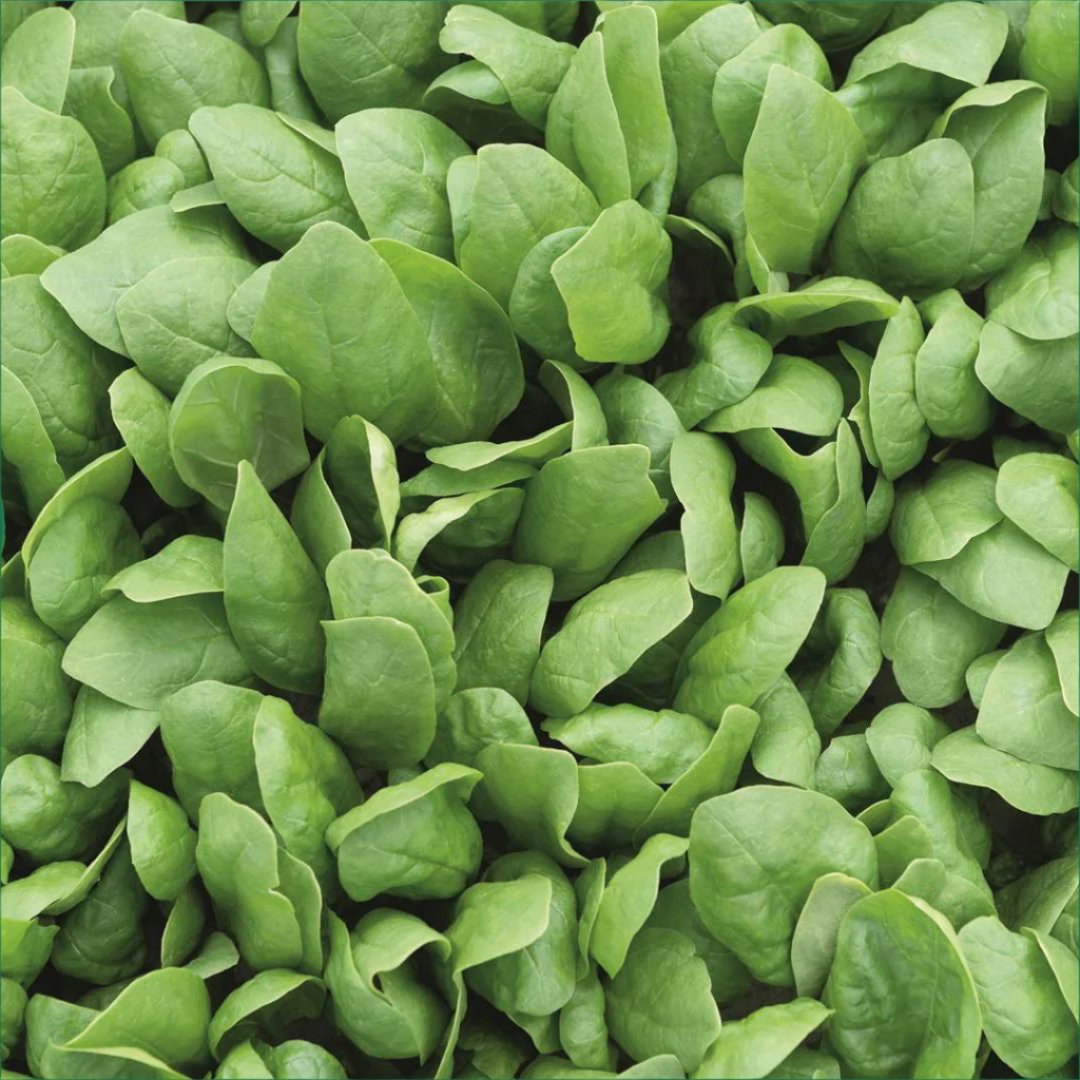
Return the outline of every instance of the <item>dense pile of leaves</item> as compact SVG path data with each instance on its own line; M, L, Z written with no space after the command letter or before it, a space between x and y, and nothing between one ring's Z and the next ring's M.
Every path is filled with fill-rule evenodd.
M1068 1076L1077 1071L1078 535L1077 4L1057 0L1005 3L483 3L244 0L240 3L3 1L1 433L4 507L0 959L4 1077L877 1077Z

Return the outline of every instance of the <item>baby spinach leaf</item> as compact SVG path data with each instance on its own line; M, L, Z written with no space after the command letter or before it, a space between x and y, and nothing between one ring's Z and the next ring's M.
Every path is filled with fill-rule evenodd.
M825 990L825 1000L835 1012L827 1024L830 1041L843 1064L857 1070L965 1071L973 1067L979 1039L980 1013L974 983L960 951L960 943L943 918L919 900L891 889L858 900L841 923L834 961ZM888 960L900 954L921 959L917 966L904 966L903 971L916 976L898 980ZM864 983L858 974L860 969L877 971L877 977ZM896 1022L895 1007L903 1001L902 1021Z
M818 876L838 871L874 887L877 880L877 858L869 832L833 800L819 793L781 787L745 787L702 803L694 815L690 833L690 878L693 901L708 929L730 948L759 979L777 985L793 985L789 952L797 915ZM741 867L738 875L718 871L721 865ZM757 830L757 822L769 821L769 830Z

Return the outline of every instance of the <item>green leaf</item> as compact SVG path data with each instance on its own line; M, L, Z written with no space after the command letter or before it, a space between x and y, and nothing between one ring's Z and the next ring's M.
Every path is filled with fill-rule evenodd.
M120 36L119 61L130 96L135 117L148 142L153 143L169 132L186 127L189 119L201 106L227 106L241 101L264 107L269 104L269 92L265 70L246 50L204 25L168 18L154 11L140 10L130 15Z
M434 368L423 327L391 269L372 246L338 223L324 222L312 227L275 266L252 332L253 343L262 356L275 361L298 382L302 390L305 425L318 438L325 442L336 423L346 416L361 415L380 427L394 443L417 433L429 419L434 402Z
M56 477L49 458L50 453L67 475L92 463L94 459L120 444L113 429L106 395L107 387L121 369L121 361L85 338L35 276L24 274L4 280L0 288L5 315L2 331L5 382L13 386L10 376L17 377L34 405L49 442L37 452L45 456L37 466L51 482ZM21 471L26 451L15 442L21 433L5 425L6 436L12 439L10 457ZM7 411L17 413L30 407L16 387L16 401L3 407ZM10 455L5 440L5 457Z
M175 597L150 604L135 603L122 596L113 597L86 622L70 643L64 657L64 672L108 697L135 708L156 709L174 692L200 679L217 679L223 682L246 682L252 674L230 634L221 598L211 595Z
M994 492L996 477L991 469L962 460L945 461L921 484L906 483L900 487L889 534L901 562L906 565L949 559L959 553L970 540L988 531L1003 518L996 504Z
M22 274L39 275L49 265L64 253L60 248L44 244L32 237L18 233L0 239L0 264L4 272L3 276L16 276Z
M158 141L154 148L154 156L168 161L179 169L184 179L189 200L198 205L220 205L222 199L209 197L218 193L212 182L206 161L194 137L188 130L181 128L169 132Z
M449 1016L445 1003L421 979L420 965L424 954L445 958L450 951L446 939L412 915L389 909L379 909L363 915L351 933L335 915L329 915L330 949L326 978L337 1024L364 1053L392 1059L415 1057L424 1062L432 1053Z
M180 596L221 593L223 589L223 546L221 541L197 535L185 535L178 538L151 557L132 564L113 576L106 585L105 594L121 593L131 600L142 603L148 603Z
M930 135L956 140L970 158L973 172L973 227L971 247L960 285L965 291L1003 268L1017 255L1036 218L1041 199L1044 161L1042 151L1047 100L1045 89L1035 83L1018 82L974 87L951 104L931 129Z
M146 378L170 397L175 397L190 374L203 363L220 355L243 357L251 352L246 340L232 330L226 320L226 305L241 285L252 277L252 263L230 255L210 256L177 257L152 270L121 295L115 306L117 322L126 350Z
M289 15L294 5L294 0L244 0L240 8L240 21L243 34L252 45L261 48L266 46L274 36L279 26Z
M996 791L1007 802L1028 813L1041 814L1064 813L1076 807L1078 799L1077 779L1074 773L1024 761L984 744L973 726L955 731L934 748L932 766L953 781Z
M367 900L383 893L414 899L446 899L457 895L478 871L481 851L480 829L464 805L481 776L476 770L453 763L442 763L411 780L385 787L332 823L326 832L326 842L337 858L338 873L345 891L355 900Z
M660 878L666 864L673 863L680 868L688 847L688 840L658 832L645 841L637 855L612 875L602 893L590 941L590 952L609 977L614 978L622 968L636 936L647 920L658 894Z
M616 368L597 383L595 389L604 413L610 441L614 443L642 443L650 448L651 461L650 478L664 498L672 494L670 474L670 457L674 441L683 429L676 410L658 389L641 378L628 374L624 368ZM576 435L582 425L575 425Z
M465 976L467 986L523 1026L526 1017L548 1017L568 1002L576 985L578 956L577 905L574 889L563 871L549 858L536 852L523 852L504 856L493 863L484 877L487 882L516 881L538 878L552 883L546 925L540 936L519 951L497 957L471 969Z
M863 733L846 735L835 735L815 763L815 788L854 813L887 794L887 786L877 768Z
M907 1071L947 1075L974 1070L980 1035L980 1012L974 984L960 951L959 942L943 918L922 902L891 889L862 899L852 907L841 925L834 962L825 991L825 1001L834 1011L828 1026L829 1041L847 1070L877 1073Z
M261 971L229 994L217 1009L209 1023L208 1038L211 1052L220 1058L233 1046L261 1029L273 1032L280 1030L280 1026L299 1019L314 1019L320 1013L325 997L325 987L321 980L313 976L281 969Z
M237 646L257 674L275 687L314 694L320 688L324 662L322 622L330 612L326 588L287 522L266 491L251 464L243 460L239 466L236 495L228 515L223 546L223 602ZM252 551L262 552L263 559L257 566L251 558Z
M135 869L147 893L160 900L176 900L196 873L195 860L196 832L189 827L186 815L180 804L167 795L136 781L132 781L129 794L127 833Z
M3 435L4 461L17 477L18 486L22 488L27 510L32 514L38 514L64 481L64 473L56 459L56 451L42 421L37 404L21 379L4 366L0 371L0 431Z
M973 919L994 913L993 900L982 891L963 878L947 870L939 860L928 858L917 858L911 860L894 883L898 890L924 900L936 910L945 915L956 929L961 929Z
M197 822L202 798L214 792L223 792L238 801L261 810L262 802L257 781L253 743L253 725L263 698L257 691L211 681L195 683L167 698L161 711L162 739L173 769L173 783L177 794L192 820ZM207 755L204 750L208 744L220 748L220 752Z
M929 327L925 340L916 353L914 367L916 404L928 428L938 437L968 439L976 437L989 427L993 418L991 398L975 374L975 362L979 349L979 337L983 323L982 319L966 305L956 290L947 290L929 298L920 305L920 313Z
M1022 1073L1047 1073L1064 1065L1073 1052L1076 1023L1058 987L1048 963L1037 943L1026 936L1011 932L993 916L985 916L968 923L960 932L960 945L978 991L985 1031L992 1048L1010 1067ZM1034 1028L1040 1034L1032 1039L1028 1032Z
M783 66L814 80L828 90L832 89L832 78L827 61L820 47L800 26L782 23L760 33L739 52L720 66L712 90L712 109L715 122L727 152L733 161L741 165L758 116L769 73L774 64Z
M708 972L704 962L694 955L693 942L678 931L666 929L646 929L636 938L624 965L608 987L608 1016L612 1037L632 1059L642 1062L657 1054L674 1054L685 1070L696 1070L721 1028L719 1012L710 992ZM653 995L658 988L660 992L654 1001Z
M326 638L326 663L325 686L318 716L319 726L341 745L354 764L386 768L416 764L431 746L436 726L435 685L427 650L415 628L391 616L377 615L324 622L322 628Z
M563 229L592 224L601 210L586 186L560 162L537 147L522 145L493 145L480 148L476 156L457 158L450 166L447 179L457 261L462 270L506 309L521 262L537 242Z
M923 709L904 702L886 707L875 716L866 731L866 740L877 767L891 786L895 787L906 774L926 767L931 763L934 746L950 733L946 724Z
M463 571L476 568L488 559L509 553L513 532L521 512L524 494L520 488L504 487L493 490L477 490L430 503L425 510L405 516L396 532L392 546L395 555L409 570L415 570L422 554L428 566L458 576Z
M490 743L476 755L475 766L485 775L481 789L499 822L512 838L524 848L534 848L550 856L562 865L579 868L587 861L567 842L566 834L578 805L578 773L575 758L567 751L509 743Z
M746 227L769 267L784 272L809 273L819 261L832 226L837 219L865 152L862 136L846 108L820 84L792 69L778 64L770 68L759 113L747 146L744 165Z
M948 561L920 563L915 567L936 580L962 603L989 619L1034 630L1043 629L1052 619L1060 603L1069 569L1009 521L1004 520L972 539L958 555Z
M32 104L58 114L64 103L74 46L76 24L69 11L58 8L49 8L34 13L17 27L4 44L2 61L4 68L2 85L16 87Z
M692 899L708 929L745 963L758 980L789 987L794 981L789 954L797 916L814 882L824 873L841 872L873 886L877 884L877 859L870 833L834 800L818 793L780 787L751 786L711 799L696 810L690 830L690 875Z
M592 33L583 40L550 104L545 133L547 150L586 181L603 207L625 200L634 198L655 215L666 212L675 178L676 140L665 108L656 13L643 5L628 5L603 14Z
M806 542L801 564L820 568L831 583L844 579L859 560L866 537L866 504L862 488L862 459L849 423L841 419L834 441L803 457L789 446L780 435L768 429L749 430L737 436L739 444L755 461L781 476L795 489Z
M341 0L305 10L301 4L298 33L300 71L319 107L332 121L366 108L387 106L416 107L429 81L449 63L438 47L437 37L447 11L446 3L410 2L388 9L361 9Z
M202 881L222 916L225 927L232 933L243 960L257 971L286 967L310 971L321 970L321 949L317 935L311 943L301 923L304 885L296 886L303 878L291 879L285 854L281 853L272 830L257 812L236 802L220 791L205 796L200 807L196 860ZM312 875L309 883L319 904L319 890ZM220 1040L211 1026L211 1047ZM291 978L303 982L304 976L290 972Z
M162 935L160 955L162 968L180 965L197 946L204 927L206 915L204 903L196 886L189 884L180 894L169 909Z
M774 1075L774 1071L788 1056L796 1051L804 1039L823 1024L831 1014L830 1010L817 1001L802 996L787 1003L759 1008L744 1019L724 1025L715 1041L709 1048L697 1075L737 1075L741 1077L761 1077Z
M394 618L412 627L420 638L427 653L435 685L437 711L441 711L455 685L455 668L451 655L454 645L453 630L437 603L399 562L380 549L343 552L327 568L326 581L335 620L346 620L376 616Z
M1045 633L1046 641L1053 655L1058 672L1062 695L1068 708L1075 714L1080 713L1080 692L1078 692L1078 675L1074 672L1071 660L1077 652L1077 642L1080 631L1080 616L1074 611L1059 613L1047 628Z
M874 282L843 276L823 278L794 291L747 297L737 305L733 316L736 324L755 331L772 343L790 335L807 336L834 329L874 322L889 318L898 311L898 302Z
M719 139L712 108L712 93L719 68L735 57L762 32L752 13L743 8L721 5L703 12L661 49L660 63L667 105L678 149L678 171L675 190L678 198L684 200L703 183L721 173L733 171L737 165Z
M754 736L750 751L754 768L762 777L813 790L815 786L815 767L821 752L821 739L806 701L790 678L785 673L753 703L761 722Z
M104 173L94 143L84 127L72 117L61 116L28 100L14 85L6 85L1 93L5 119L2 143L3 160L0 176L10 191L0 216L0 231L5 236L15 233L29 234L44 243L72 250L88 243L100 233L104 224L106 197Z
M567 719L546 720L543 726L545 732L581 757L601 762L625 761L634 764L656 783L667 784L676 780L706 752L713 734L709 727L690 715L667 710L655 712L628 704L613 705L593 704L582 712Z
M896 27L867 43L852 60L845 83L838 96L849 106L865 136L873 159L902 153L921 140L931 123L938 106L966 87L986 83L1010 33L1009 20L1001 17L1004 12L994 7L932 7L917 14L914 21Z
M284 20L273 37L264 48L263 56L270 85L271 106L281 115L298 118L316 123L322 123L322 117L300 72L298 49L298 34L299 18L290 16Z
M520 27L502 12L491 11L488 6L454 5L449 11L439 38L440 47L447 53L469 55L486 65L505 88L510 103L516 113L539 130L543 130L548 107L575 53L572 46L525 27Z
M533 672L529 700L533 707L548 716L571 716L584 710L601 690L627 671L646 650L676 628L691 613L692 603L686 577L679 571L653 570L618 578L598 587L575 603L567 614L558 632L546 642ZM581 664L587 649L591 651L587 664Z
M332 857L324 841L324 834L332 821L364 799L355 774L341 749L315 726L301 721L286 703L276 698L266 697L258 707L252 731L255 766L260 792L268 817L289 851L310 866L325 893L332 896L336 887Z
M24 563L28 564L33 557L45 534L74 504L83 499L96 496L118 503L124 495L130 482L132 470L132 458L125 448L101 456L75 474L59 487L43 508L24 538L21 551Z
M868 416L873 435L873 443L882 471L887 479L894 480L912 469L923 458L929 439L929 431L918 405L916 383L916 359L925 339L919 314L909 299L905 297L896 315L889 319L870 370L868 389Z
M1077 24L1066 11L1041 2L1033 10L1019 55L1019 69L1023 77L1035 79L1048 89L1050 95L1049 120L1058 124L1067 122L1075 112L1072 89L1077 81L1077 68L1071 53L1071 42L1078 38Z
M170 506L183 507L193 505L199 496L182 481L171 455L168 436L170 402L166 396L136 370L129 369L117 377L108 389L113 419L142 474L147 478L156 493Z
M976 730L980 738L992 747L1026 761L1061 769L1071 769L1080 753L1080 738L1075 717L1062 697L1055 659L1042 634L1034 634L1019 638L994 667L984 689L976 722Z
M608 439L608 421L604 407L598 392L569 364L554 360L547 360L541 367L539 375L540 384L556 403L566 419L573 422L571 450L607 445L609 441L618 442L632 442L637 440Z
M673 706L711 723L717 723L724 709L731 704L751 705L773 683L794 657L809 632L824 594L824 579L820 572L810 567L780 567L736 591L697 632L683 653ZM784 611L783 619L769 613Z
M148 905L148 899L134 871L128 845L124 841L112 857L86 899L67 915L57 936L51 959L52 965L61 975L102 986L129 979L143 967L146 953L145 932L140 923Z
M642 445L596 447L575 451L548 462L528 484L514 543L514 560L550 566L555 573L554 600L575 599L600 583L646 528L661 515L665 506L648 477L649 453Z
M908 567L903 567L885 606L881 623L881 651L892 663L893 674L908 701L927 708L947 706L960 699L965 691L965 673L973 661L995 647L1002 637L1004 627L966 607L930 578Z
M263 360L220 356L203 363L190 373L173 403L169 414L168 439L176 469L183 481L222 510L229 511L237 485L237 466L245 463L269 490L303 471L310 461L302 430L300 385L275 364ZM277 436L272 440L264 439L264 427L273 427Z
M239 257L245 253L239 231L221 208L209 207L178 215L161 205L126 216L82 249L60 258L42 274L42 286L59 302L71 319L88 337L114 352L129 355L117 316L118 301L128 290L159 267L175 259L215 256Z
M662 295L671 261L671 240L655 217L636 203L626 200L604 209L585 234L551 264L551 275L567 307L567 317L577 353L582 359L627 364L640 364L651 359L663 346L670 328L670 318Z
M802 998L819 996L824 987L835 956L837 937L845 916L850 908L861 898L870 894L872 890L862 881L839 872L831 872L823 875L815 881L800 912L794 928L791 947L791 962L797 992Z
M684 511L680 524L689 582L698 592L724 599L740 576L741 570L732 497L735 475L734 459L724 443L703 433L683 432L674 439L671 451L671 483Z
M178 1069L196 1067L205 1061L207 1048L206 1033L210 1017L210 999L203 981L193 974L177 968L165 968L145 974L131 983L84 1028L64 1045L64 1049L121 1058L144 1066L161 1064Z
M310 226L329 220L362 234L363 228L348 194L340 160L337 155L317 144L269 109L240 103L223 108L198 108L190 117L189 126L207 159L215 184L232 214L248 232L281 251L286 251L299 241Z
M362 542L388 547L400 506L401 497L394 447L386 436L373 424L359 416L348 416L338 422L331 432L325 448L328 481L339 504L349 530Z
M817 363L777 353L756 386L740 401L719 409L700 424L707 431L722 433L736 432L759 427L779 428L814 435L829 436L835 431L843 410L843 395L836 379Z
M302 477L294 496L289 519L290 524L316 569L324 575L328 564L339 553L351 548L352 538L341 507L325 476L324 463L325 450L319 453Z
M955 285L965 269L974 234L974 178L971 162L963 146L954 139L944 138L924 142L900 156L883 158L871 165L859 179L838 219L831 243L831 255L838 272L880 281L888 288L901 291L942 289Z
M877 676L881 666L880 630L877 617L866 593L860 589L828 589L817 620L808 637L800 658L794 667L794 680L806 700L818 731L829 736L860 702Z
M1060 455L1033 453L1018 455L1003 464L999 471L995 493L998 505L1005 516L1074 571L1080 568L1077 551L1080 546L1080 531L1077 526L1078 509L1076 503L1078 471L1076 463Z
M159 712L130 707L108 698L87 686L79 688L64 743L61 767L61 778L66 781L75 781L89 787L95 787L137 754L158 728L160 717Z
M559 1040L562 1048L578 1068L598 1068L610 1071L615 1060L609 1044L607 1024L605 1018L606 996L597 974L593 970L577 982L572 998L563 1007L559 1015Z
M536 737L529 719L520 704L505 691L497 688L474 688L454 693L440 715L435 738L425 757L426 764L433 765L445 761L452 761L471 766L478 752L491 743L505 742L537 745ZM475 814L481 815L482 792L472 796L471 805Z
M681 835L689 832L692 814L701 803L707 799L733 790L759 724L759 718L754 711L734 704L726 709L706 752L664 792L639 830L640 836L665 831Z
M464 691L478 686L502 688L523 704L528 696L530 680L540 651L540 639L552 590L553 576L548 567L493 559L479 570L461 594L455 607L454 658L457 668L457 688Z
M1074 429L1075 405L1080 395L1076 370L1070 363L1078 342L1076 336L1048 342L1026 338L993 321L987 321L983 327L975 368L977 377L998 401L1050 431L1064 434Z
M394 239L379 239L371 247L389 266L425 333L435 369L435 411L418 436L426 444L449 444L487 438L499 422L518 405L523 388L519 351L508 318L488 294L445 260Z
M151 157L134 160L110 178L108 189L108 224L112 225L126 216L148 208L171 204L174 197L182 192L184 181L182 173L174 163L164 158Z
M449 203L446 191L447 172L454 159L470 154L470 148L453 130L431 115L403 108L378 108L353 112L336 124L335 135L348 192L370 237L394 239L447 259L453 251Z
M635 765L629 762L618 761L606 763L578 765L578 802L566 836L574 845L591 850L602 850L630 845L661 799L663 793L660 787L652 781Z

